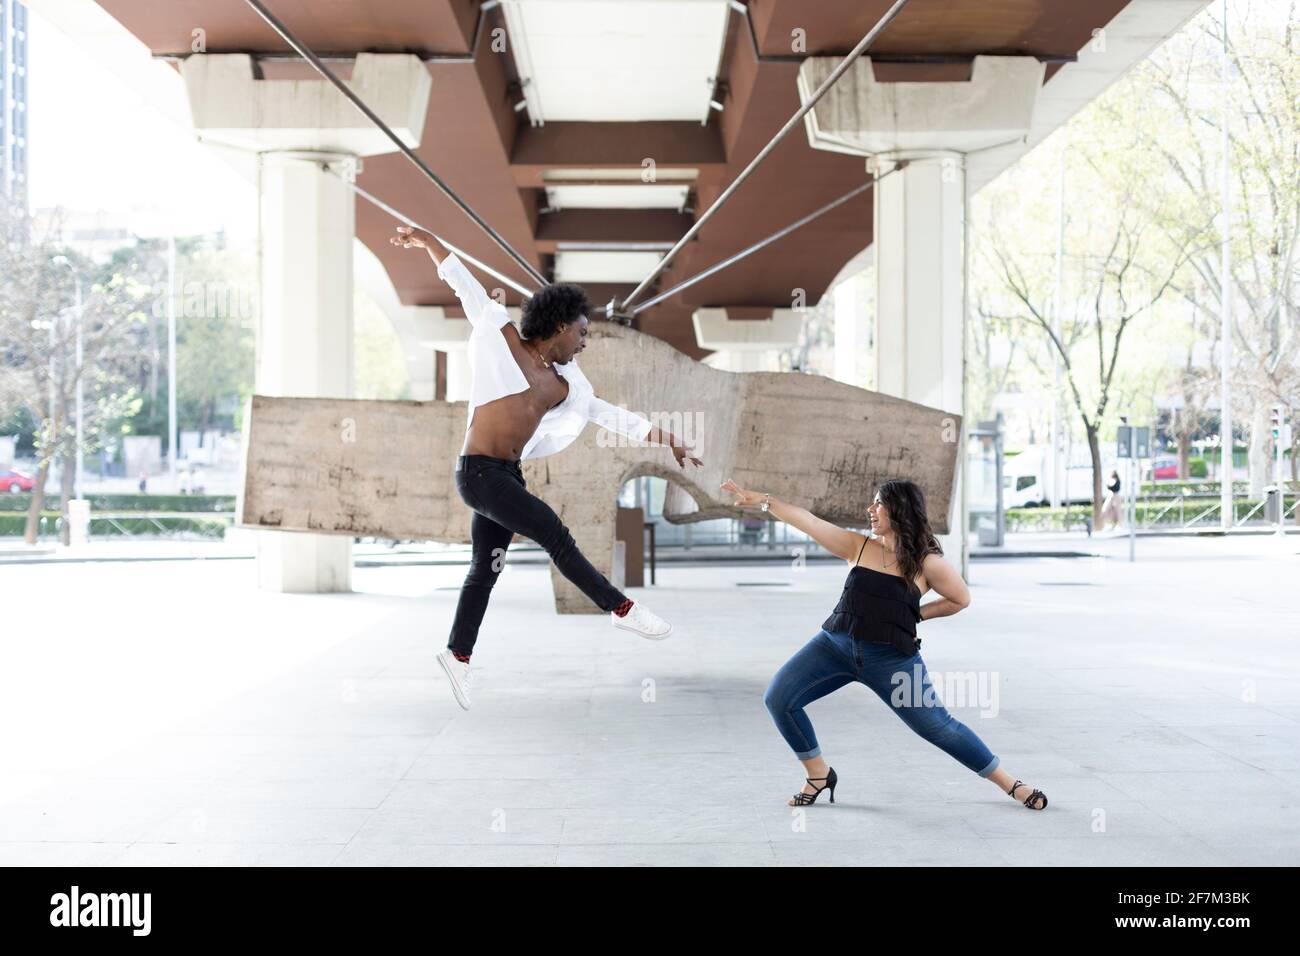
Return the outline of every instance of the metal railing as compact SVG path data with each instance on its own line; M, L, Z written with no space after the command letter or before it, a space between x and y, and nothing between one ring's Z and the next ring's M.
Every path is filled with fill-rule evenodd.
M1139 528L1173 527L1188 529L1200 526L1207 528L1221 520L1222 502L1217 496L1211 499L1210 493L1203 491L1193 495L1184 493L1139 495L1136 502ZM1255 497L1248 492L1240 493L1234 491L1232 528L1243 528L1250 524L1271 525L1276 523L1267 517L1259 517L1268 503L1268 497ZM1295 516L1300 505L1300 489L1288 487L1289 482L1284 482L1284 496L1282 506L1282 522L1286 522ZM1177 520L1162 520L1177 508ZM1242 513L1238 513L1241 504L1251 505Z
M222 534L233 525L236 517L234 512L142 512L123 511L119 512L92 512L89 517L92 538L94 525L98 522L105 523L114 529L118 535L130 537L156 534L160 535L194 533L210 538L214 535L191 527L175 528L177 521L201 522L212 526L220 521ZM146 524L146 530L137 530L133 525L142 522Z
M1216 483L1198 482L1193 489L1153 487L1146 482L1135 504L1138 530L1219 530L1222 507ZM1075 503L1065 507L1054 509L1033 507L1008 509L1008 522L1017 531L1092 531L1092 503ZM1234 489L1232 529L1277 527L1276 511L1271 507L1268 493L1261 497L1250 492L1248 482L1237 482ZM1289 525L1300 515L1300 483L1286 481L1281 508L1283 522ZM1129 506L1126 500L1122 512L1127 515ZM1127 527L1126 516L1119 525Z

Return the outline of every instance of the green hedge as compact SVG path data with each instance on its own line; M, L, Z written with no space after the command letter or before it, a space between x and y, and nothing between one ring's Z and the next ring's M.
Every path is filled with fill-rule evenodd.
M1005 516L1005 530L1009 532L1032 531L1053 531L1082 530L1092 511L1091 506L1070 506L1055 509L1042 507L1032 508L1017 508L1007 509Z
M236 499L234 495L170 495L127 493L123 494L100 494L88 496L92 516L91 539L129 534L156 535L168 533L195 534L211 538L223 538L228 522L222 518L176 518L165 521L168 532L159 532L154 524L146 519L115 519L123 531L104 521L93 520L98 513L147 512L198 512L229 513L235 511ZM31 501L31 493L0 493L0 537L22 537L25 528L26 513ZM59 501L57 493L46 497L40 534L47 539L57 534L60 514L57 508Z
M146 495L128 494L100 494L88 496L92 513L101 512L143 511L200 512L234 512L236 499L233 495ZM31 493L0 493L0 512L26 511L30 505ZM59 498L57 493L46 497L45 503L47 507L52 503L57 505Z
M196 534L206 538L223 539L228 522L220 518L184 518L170 519L166 522L167 532L160 532L152 522L145 519L127 519L119 518L114 521L125 530L120 530L107 522L101 521L91 521L91 539L112 536L157 535L179 533Z
M0 537L22 537L25 530L26 514L0 513ZM56 522L60 518L58 511L42 511L41 515L44 520L42 530L46 535L53 534L57 526Z
M173 533L188 533L222 540L229 522L221 518L180 518L170 519L166 522L167 532L160 532L152 522L146 519L120 519L114 519L123 530L105 521L91 521L91 540L106 537L145 535L156 536ZM0 538L21 538L25 532L26 514L0 513ZM60 514L56 511L42 511L43 523L38 533L47 540L58 534Z

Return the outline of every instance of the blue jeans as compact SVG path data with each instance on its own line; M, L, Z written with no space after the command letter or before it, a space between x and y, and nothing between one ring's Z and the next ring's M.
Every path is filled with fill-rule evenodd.
M853 681L863 683L885 702L912 730L982 777L988 777L1001 762L971 729L948 713L937 698L919 653L908 656L890 645L857 640L850 635L822 630L780 668L768 687L764 701L779 730L799 760L807 760L822 753L804 707ZM912 686L919 672L920 688Z

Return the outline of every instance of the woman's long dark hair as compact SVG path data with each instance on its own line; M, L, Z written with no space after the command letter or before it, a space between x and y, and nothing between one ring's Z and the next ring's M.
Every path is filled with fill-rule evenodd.
M920 574L924 558L931 553L943 554L942 549L929 524L924 496L920 488L912 480L892 479L881 484L877 492L888 515L888 519L896 539L896 558L899 570L910 587L915 588L915 578Z

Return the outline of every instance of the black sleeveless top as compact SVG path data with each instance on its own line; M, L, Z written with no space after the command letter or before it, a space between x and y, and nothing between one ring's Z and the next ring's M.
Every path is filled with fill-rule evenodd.
M891 645L909 657L919 651L922 640L916 636L916 624L920 619L920 592L901 577L856 564L849 570L843 592L835 608L821 627L828 632L851 634L855 639Z

